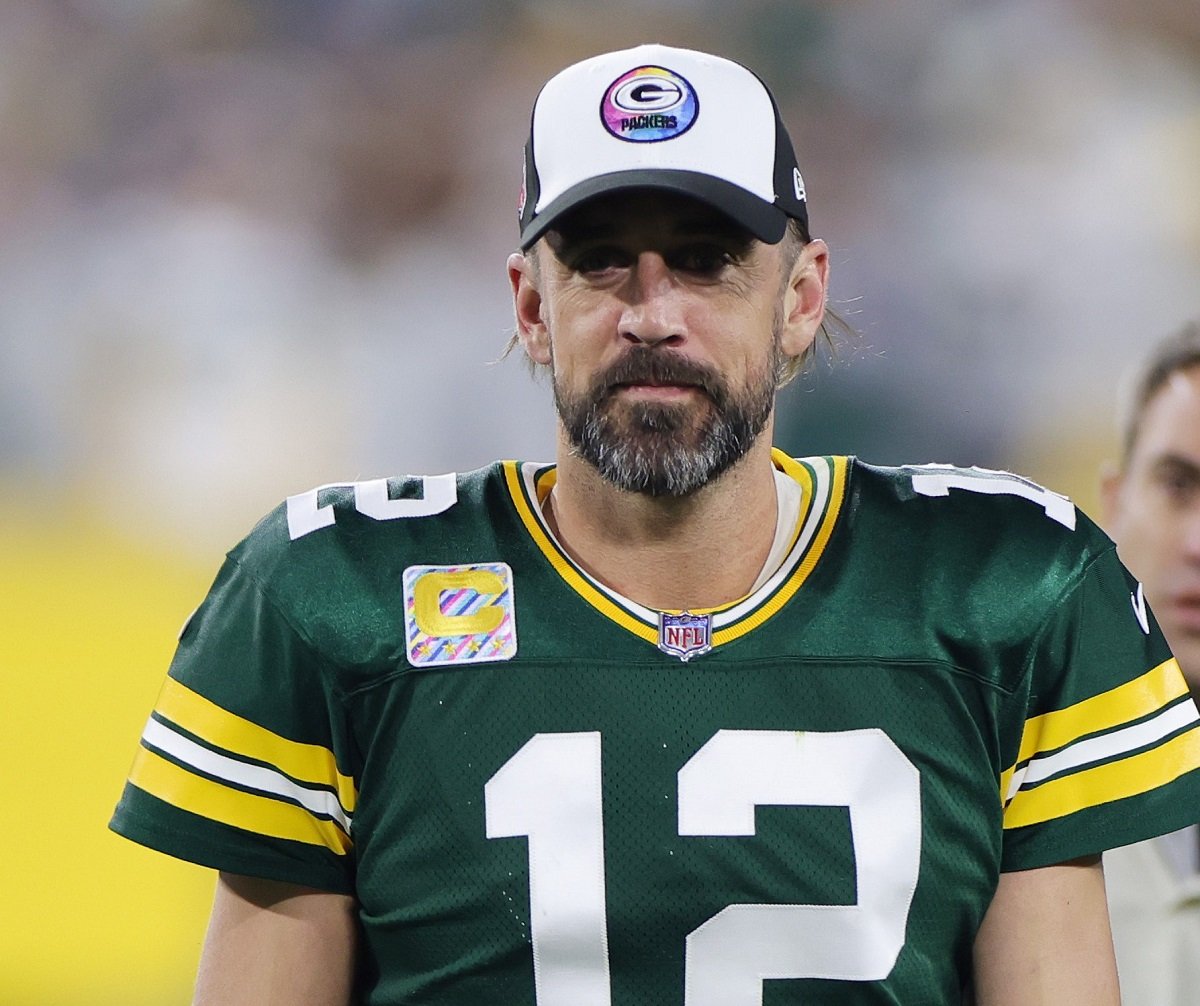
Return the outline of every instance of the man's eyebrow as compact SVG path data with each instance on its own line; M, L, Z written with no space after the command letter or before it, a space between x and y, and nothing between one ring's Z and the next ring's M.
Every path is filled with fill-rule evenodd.
M1150 468L1158 472L1164 472L1175 475L1183 475L1191 479L1200 480L1200 461L1174 452L1168 451L1151 459Z

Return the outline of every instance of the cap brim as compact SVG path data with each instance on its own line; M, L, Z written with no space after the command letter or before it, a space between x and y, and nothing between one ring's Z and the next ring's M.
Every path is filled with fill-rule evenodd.
M755 196L739 186L713 176L688 171L657 168L631 170L606 174L590 178L567 190L538 212L521 233L520 247L527 251L565 213L593 198L607 193L636 189L651 189L671 191L696 198L729 217L764 243L774 244L781 240L786 230L787 214L778 207Z

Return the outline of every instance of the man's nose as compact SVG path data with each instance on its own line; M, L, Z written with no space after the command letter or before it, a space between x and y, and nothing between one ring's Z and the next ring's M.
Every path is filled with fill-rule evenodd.
M661 344L677 345L685 341L684 292L662 255L658 252L648 251L639 254L632 273L629 294L620 320L622 336L628 341L650 346Z

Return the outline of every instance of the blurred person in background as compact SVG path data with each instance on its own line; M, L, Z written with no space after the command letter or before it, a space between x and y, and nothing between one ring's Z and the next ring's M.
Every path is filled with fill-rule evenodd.
M1126 565L1141 581L1147 603L1178 660L1194 696L1200 695L1200 323L1193 321L1155 347L1139 371L1121 415L1121 462L1103 477L1103 496L1107 526ZM1104 863L1122 991L1126 1006L1183 1006L1195 1003L1200 995L1200 827L1195 826L1105 854Z
M291 497L234 549L183 636L112 823L126 837L221 871L196 993L199 1004L489 1003L588 1006L649 1002L725 1006L772 1001L1086 1006L1119 1002L1100 858L1103 849L1175 830L1200 818L1200 720L1160 633L1128 602L1135 585L1108 539L1063 497L1009 473L936 466L876 468L842 456L792 458L772 448L777 392L806 361L825 324L829 252L809 231L806 185L772 93L741 64L689 50L648 45L588 59L557 74L537 95L526 149L519 249L507 260L520 347L551 379L558 416L555 464L501 462L476 472L330 485Z

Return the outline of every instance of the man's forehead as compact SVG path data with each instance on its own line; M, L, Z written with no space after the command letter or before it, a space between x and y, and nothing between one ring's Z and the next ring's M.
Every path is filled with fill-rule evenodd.
M1200 365L1176 370L1169 375L1147 402L1145 418L1152 422L1161 417L1159 423L1184 431L1194 430L1200 433Z
M1183 405L1195 405L1200 402L1200 366L1192 366L1187 368L1177 369L1167 378L1160 393L1168 395L1177 400Z
M1194 456L1200 464L1200 367L1189 367L1172 373L1145 405L1134 449L1141 448L1143 454L1156 455L1166 452Z

